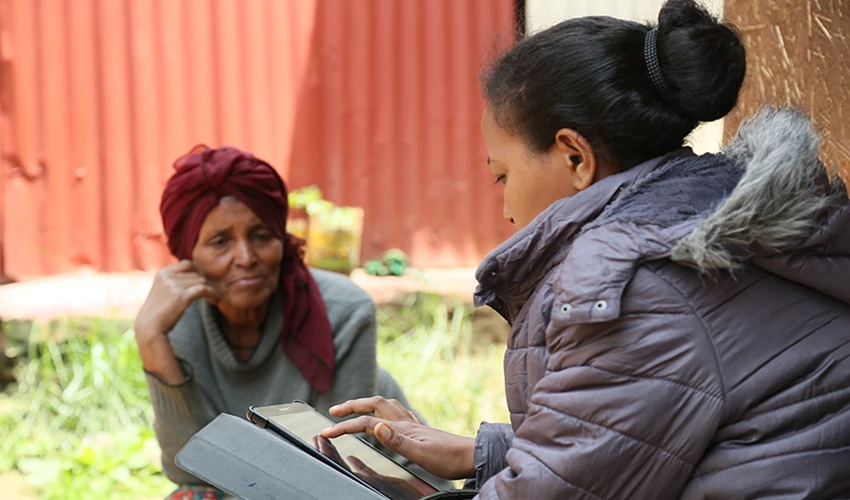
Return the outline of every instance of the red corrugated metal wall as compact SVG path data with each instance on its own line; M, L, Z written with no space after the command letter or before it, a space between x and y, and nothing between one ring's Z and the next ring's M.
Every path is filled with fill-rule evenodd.
M240 146L275 164L293 188L317 183L332 201L366 208L365 257L395 246L405 249L420 266L472 265L510 233L502 219L499 188L491 186L478 126L482 105L476 85L482 62L511 40L515 22L514 0L0 0L0 147L3 153L0 180L0 266L14 278L70 271L83 265L106 271L157 268L168 260L158 214L159 197L173 160L196 143Z

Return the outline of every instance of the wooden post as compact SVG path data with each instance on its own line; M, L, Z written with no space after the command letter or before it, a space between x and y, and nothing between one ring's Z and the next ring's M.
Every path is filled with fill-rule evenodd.
M802 108L812 117L823 137L821 157L829 168L839 167L845 180L850 180L850 72L850 0L725 0L725 19L739 27L748 55L747 74L738 107L727 118L725 128L727 138L734 134L742 120L766 104L789 104Z

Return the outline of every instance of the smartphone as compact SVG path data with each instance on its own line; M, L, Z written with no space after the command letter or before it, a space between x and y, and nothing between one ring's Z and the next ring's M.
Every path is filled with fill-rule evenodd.
M439 491L439 490L397 463L363 440L353 435L345 435L330 439L321 436L321 431L334 423L306 403L297 401L292 403L272 406L258 407L251 406L247 413L248 420L261 427L268 428L300 448L338 471L394 500L416 500Z

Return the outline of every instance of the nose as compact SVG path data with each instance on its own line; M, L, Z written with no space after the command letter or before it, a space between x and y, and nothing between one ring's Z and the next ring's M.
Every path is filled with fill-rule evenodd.
M248 241L239 241L235 247L234 263L242 267L251 267L256 263L257 259L256 254Z
M508 205L504 205L503 210L503 217L512 224L515 224L514 220L512 216L511 212L507 206Z

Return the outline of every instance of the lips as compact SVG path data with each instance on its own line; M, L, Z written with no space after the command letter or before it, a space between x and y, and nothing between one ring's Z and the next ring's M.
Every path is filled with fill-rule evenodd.
M254 287L260 285L264 280L262 276L254 276L250 277L246 277L237 279L231 282L230 287Z

